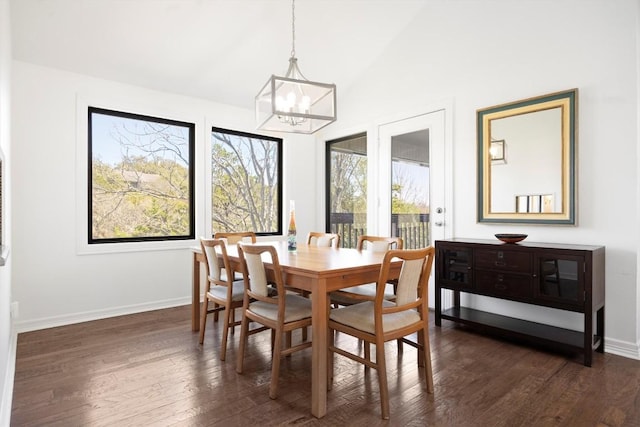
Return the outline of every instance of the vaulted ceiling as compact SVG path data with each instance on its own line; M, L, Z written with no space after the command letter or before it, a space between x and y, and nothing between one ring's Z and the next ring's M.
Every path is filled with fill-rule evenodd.
M292 46L291 0L11 0L12 49L14 59L106 79L173 93L182 94L246 108L253 108L254 97L271 74L285 75ZM412 21L429 0L298 0L295 4L296 54L301 71L308 79L337 84L338 94L347 90L388 46Z

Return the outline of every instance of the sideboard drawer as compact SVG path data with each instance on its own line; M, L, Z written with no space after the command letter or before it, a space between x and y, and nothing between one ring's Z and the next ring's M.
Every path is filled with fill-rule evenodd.
M476 284L478 291L484 293L501 297L508 297L516 299L531 299L533 295L531 276L503 273L492 271L484 271L478 270L476 273Z
M525 273L530 273L532 270L532 257L530 253L522 252L495 250L485 249L487 250L479 250L475 251L474 258L475 268L482 269L487 269Z

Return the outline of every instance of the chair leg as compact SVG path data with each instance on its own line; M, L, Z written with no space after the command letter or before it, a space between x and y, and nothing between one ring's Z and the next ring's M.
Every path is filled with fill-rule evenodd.
M433 373L432 368L430 346L428 330L428 327L425 327L422 331L421 335L423 340L422 347L424 361L425 367L425 374L427 382L427 389L428 393L434 393Z
M367 341L363 341L364 349L364 357L365 359L370 361L371 360L371 356L370 354L371 352L370 347L370 343ZM370 367L368 365L364 365L365 373L370 371Z
M328 391L332 390L333 377L334 353L329 348L327 351L327 389ZM328 346L335 346L335 340L334 342L335 336L333 329L328 329L328 335L327 340Z
M208 299L205 294L204 302L203 300L201 311L200 320L199 343L203 345L205 333L206 321L208 310Z
M220 356L220 360L223 361L225 360L226 356L227 343L229 331L230 319L232 310L230 306L225 307L223 336L222 339Z
M423 367L425 366L424 353L424 340L422 330L417 332L417 348L418 352L417 361L417 366L419 367Z
M285 348L291 348L292 344L292 331L289 331L284 334L286 335L285 342ZM285 357L290 358L291 356L291 354L289 354Z
M234 325L231 329L231 335L234 335L235 329L235 309L229 309L231 310L230 317L230 325Z
M219 312L217 309L214 313L214 322L217 322L219 317ZM216 303L214 303L214 309L216 309L220 306Z
M269 391L269 395L271 399L277 399L278 381L280 364L282 341L282 331L276 331L275 338L274 348L272 362L272 370L270 387Z
M382 417L384 419L389 419L389 398L387 378L385 353L384 342L376 342L376 364L380 390L381 407Z
M245 348L248 337L249 322L243 311L243 315L241 323L241 332L239 345L237 359L236 368L236 372L241 374L243 370L243 364Z

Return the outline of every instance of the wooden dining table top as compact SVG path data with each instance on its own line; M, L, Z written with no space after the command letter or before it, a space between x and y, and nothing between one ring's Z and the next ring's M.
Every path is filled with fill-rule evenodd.
M345 282L359 284L376 281L382 261L384 257L384 252L363 251L347 248L320 247L304 244L298 246L296 251L288 251L286 241L269 241L254 243L241 243L245 245L270 245L276 248L280 265L285 277L285 283L289 286L300 286L300 289L312 292L315 290L305 284L305 280L299 280L304 277L336 279L338 283L332 284L327 284L327 290L343 289ZM233 267L237 267L239 263L238 249L236 245L227 245L227 254ZM360 275L367 276L358 278Z

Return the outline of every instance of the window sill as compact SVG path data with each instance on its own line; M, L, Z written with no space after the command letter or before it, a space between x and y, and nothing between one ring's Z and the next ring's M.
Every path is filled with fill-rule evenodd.
M5 265L9 255L9 250L8 246L4 245L0 245L0 266L4 266Z

